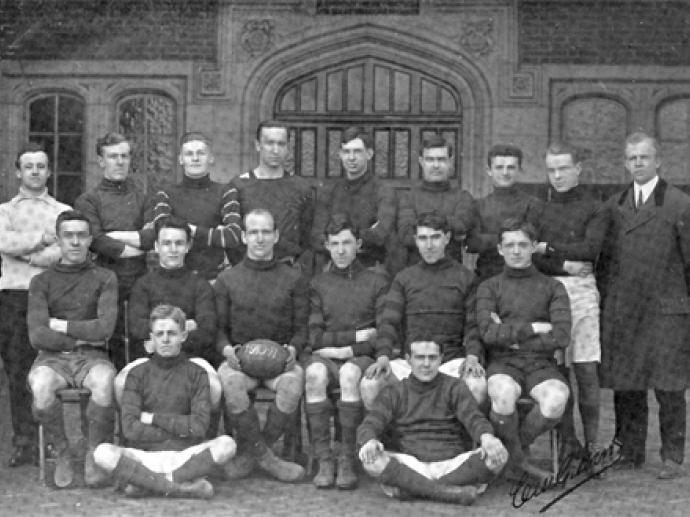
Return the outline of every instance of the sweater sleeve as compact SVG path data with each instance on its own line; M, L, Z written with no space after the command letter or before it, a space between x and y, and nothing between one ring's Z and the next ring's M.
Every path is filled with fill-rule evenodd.
M295 347L298 356L304 349L308 342L307 328L309 316L309 302L308 281L304 275L301 275L293 287L293 296L292 335L289 344Z
M608 212L600 207L594 207L591 216L587 222L584 239L574 242L568 242L554 241L549 243L555 250L556 255L559 259L561 268L564 260L583 261L588 261L593 262L597 260L602 248L608 227Z
M191 437L201 439L205 437L210 421L210 413L211 411L209 382L205 372L200 367L195 370L193 386L192 399L190 404L191 412L189 415L164 413L153 413L153 425L176 437L183 438L187 438Z
M561 348L565 348L570 344L572 322L569 297L564 287L560 282L554 281L553 289L549 305L549 317L552 328L551 332L535 334L528 339L520 342L521 349L530 351L541 352L549 352Z
M312 237L312 229L315 213L315 203L313 190L310 186L306 186L300 210L299 219L300 228L299 243L301 249L300 253L310 249ZM306 317L305 319L305 330L306 328Z
M43 275L37 275L31 279L28 295L27 320L29 339L31 345L35 350L62 351L70 351L76 344L76 340L72 337L53 330L49 327L50 315L48 300L48 287L45 283L45 279Z
M402 322L403 314L405 307L405 295L404 288L397 276L393 281L389 290L385 297L376 344L376 357L385 356L391 358L395 344L399 342L398 332L397 330Z
M219 208L221 220L221 224L214 228L209 228L198 225L194 237L195 242L202 246L229 249L238 247L241 243L241 214L238 188L231 184L226 187L222 194Z
M129 320L128 322L130 335L137 341L144 341L149 339L150 331L149 321L150 313L152 308L148 290L146 284L148 274L137 279L133 284L128 304Z
M398 235L403 245L409 248L415 248L415 243L416 213L414 203L414 193L412 191L402 193L398 199L398 210L397 229Z
M475 225L475 217L474 200L469 192L462 190L460 192L452 214L449 219L450 224L453 231L453 235L456 240L461 241L465 240L469 232Z
M374 226L365 230L362 234L362 238L365 244L371 244L379 246L384 246L389 235L394 228L396 211L395 194L392 188L388 184L378 183L376 195L377 195L377 220Z
M218 351L222 356L223 348L227 345L232 344L230 340L232 336L230 322L230 316L231 304L230 293L226 285L223 272L216 279L213 289L214 289L216 308L217 322L216 345Z
M481 222L481 216L479 200L474 200L472 211L473 215L472 219L476 222L469 231L467 239L467 248L470 253L484 253L495 250L498 243L498 238L496 232L487 232L483 230L483 226Z
M97 313L95 319L83 320L71 320L67 322L67 334L76 339L90 341L105 341L110 338L114 331L118 312L118 306L117 302L118 298L117 280L114 272L107 270L98 270L103 272L97 304Z
M123 435L128 440L146 442L161 442L175 437L171 433L155 425L147 424L142 423L140 419L143 408L143 402L141 394L143 391L141 376L135 367L126 377L120 404L121 412L121 422Z
M355 329L351 329L342 331L327 331L324 319L322 302L320 294L312 282L310 286L310 312L308 324L309 338L309 344L312 351L327 347L351 346L355 344Z
M12 209L8 203L3 203L0 207L0 252L8 255L17 256L26 255L43 249L42 239L43 231L24 231L20 228L14 228L11 221L10 214Z
M473 281L468 295L465 300L465 316L464 347L467 355L473 355L481 360L483 356L483 349L479 335L476 316L477 292L478 281L476 277L473 277Z
M387 385L379 394L376 398L371 409L366 414L364 419L357 429L356 437L358 450L369 441L378 438L392 422L394 417L399 396L397 386Z
M455 381L452 387L452 403L456 410L456 416L468 432L475 443L479 443L481 435L486 433L494 435L493 426L481 412L474 397L465 383L461 381Z
M519 344L530 337L534 335L531 322L496 323L491 316L491 312L500 316L500 312L498 306L498 294L494 289L492 279L480 283L477 292L476 317L479 335L482 341L487 348L508 348L514 344Z
M85 193L77 198L75 202L75 208L84 214L90 222L93 239L91 245L91 249L95 252L111 259L119 259L125 247L125 243L107 236L102 226L99 210L99 201L97 196L92 193Z
M314 218L311 231L311 246L315 251L324 255L329 255L324 245L325 230L329 220L332 203L332 187L322 186L317 191L314 213Z
M206 352L209 348L213 348L216 335L216 310L214 294L213 290L208 282L200 278L196 278L194 299L195 303L195 321L197 325L196 330L190 331L184 345L185 351L189 357L194 357L198 356L205 357L210 356Z

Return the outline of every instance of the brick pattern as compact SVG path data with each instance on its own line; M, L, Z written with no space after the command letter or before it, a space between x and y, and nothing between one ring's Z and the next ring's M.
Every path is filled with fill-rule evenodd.
M26 0L0 3L0 58L31 59L144 59L214 61L217 53L217 20L219 0L121 0L117 1L97 0L90 2L79 0Z
M690 65L690 12L687 1L680 0L660 2L625 0L603 2L599 0L580 0L568 2L557 2L545 0L518 0L519 49L520 63L534 65L548 63L614 65L654 65L677 66Z

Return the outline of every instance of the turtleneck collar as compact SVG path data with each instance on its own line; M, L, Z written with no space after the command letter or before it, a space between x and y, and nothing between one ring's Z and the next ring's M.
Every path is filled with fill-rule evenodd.
M554 189L550 186L549 193L549 197L550 201L558 203L565 203L569 201L580 199L582 196L582 188L578 185L567 191L563 192L559 192Z
M202 189L207 187L211 184L210 173L198 178L192 178L186 175L183 175L182 184L185 187L195 189Z
M156 365L164 369L169 369L174 367L182 363L188 359L186 355L182 350L178 355L171 357L163 357L156 353L152 354L151 359Z
M533 264L526 268L512 268L504 265L504 272L508 277L519 278L527 277L531 276L537 272Z
M110 191L123 192L127 192L129 189L130 179L128 178L122 181L114 181L106 178L102 178L100 185L102 189Z
M275 257L269 260L255 260L245 256L242 261L248 268L256 270L267 270L271 269L275 267L277 263Z
M508 197L515 195L519 190L516 183L508 187L494 187L494 192L496 196L503 197L503 196Z
M423 180L420 187L424 190L432 192L442 192L450 190L451 185L449 180L437 182L431 182Z
M178 268L171 269L165 268L159 265L157 265L155 270L159 275L165 278L179 278L189 273L189 271L186 266Z
M356 258L347 268L341 269L333 264L333 266L330 271L334 274L341 277L351 279L355 277L358 273L364 269L364 267Z
M79 264L69 264L58 262L55 266L55 270L66 273L77 273L95 266L94 265L88 257L86 261Z
M368 170L363 174L354 179L349 179L346 175L346 180L345 184L348 190L358 190L363 185L373 178L373 175L371 171Z
M430 391L434 389L438 386L441 381L441 373L439 372L432 380L427 382L421 381L416 377L412 374L408 376L409 381L409 385L411 389L417 392L426 392Z
M419 262L423 268L430 270L439 270L444 269L452 265L452 259L447 256L444 256L436 262L432 264L428 263L421 258Z

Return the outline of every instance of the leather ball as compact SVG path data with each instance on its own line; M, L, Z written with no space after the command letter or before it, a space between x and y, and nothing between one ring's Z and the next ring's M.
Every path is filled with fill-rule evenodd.
M287 359L289 358L289 351L280 344L274 341L266 339L256 339L246 343L239 348L236 354L241 366L243 372L252 377L260 379L268 379L273 378L280 374L284 371Z

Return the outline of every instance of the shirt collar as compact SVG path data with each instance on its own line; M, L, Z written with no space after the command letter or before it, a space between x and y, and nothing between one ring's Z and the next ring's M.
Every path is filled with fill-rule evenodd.
M17 196L15 198L16 201L25 200L39 200L47 202L52 202L53 199L48 192L46 187L41 194L37 195L34 194L25 189L24 187L20 186Z
M639 197L640 190L642 192L643 200L645 203L653 191L657 184L659 179L658 174L652 179L643 185L639 185L636 183L634 183L634 200L636 201Z

